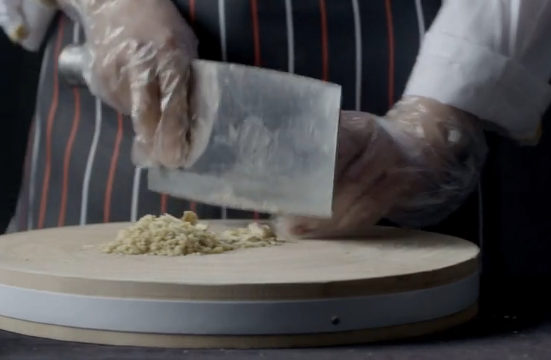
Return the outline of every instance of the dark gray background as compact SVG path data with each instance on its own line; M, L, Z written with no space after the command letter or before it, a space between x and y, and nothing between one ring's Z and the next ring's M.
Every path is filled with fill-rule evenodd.
M539 324L523 319L511 317L497 318L480 321L429 339L369 346L321 349L236 351L218 350L200 351L172 349L146 349L100 346L66 343L26 337L0 332L0 359L5 360L123 360L129 359L136 360L246 360L251 359L274 360L370 360L528 360L551 360L551 323Z

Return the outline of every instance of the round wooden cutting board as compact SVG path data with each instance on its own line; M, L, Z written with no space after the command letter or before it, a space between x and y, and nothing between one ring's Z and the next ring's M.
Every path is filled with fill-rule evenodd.
M0 328L11 332L62 340L117 345L199 348L247 348L328 346L388 340L432 333L463 323L476 315L478 294L479 248L472 243L444 235L379 227L362 240L314 240L288 241L279 246L239 250L222 254L174 257L113 255L100 253L99 246L114 239L118 230L129 225L118 223L40 230L0 236ZM211 229L247 225L240 221L210 221Z

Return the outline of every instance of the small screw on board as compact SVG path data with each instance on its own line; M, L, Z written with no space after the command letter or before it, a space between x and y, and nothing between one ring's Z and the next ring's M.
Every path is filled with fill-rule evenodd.
M331 318L331 323L334 325L339 325L340 323L340 318L337 316L335 316Z

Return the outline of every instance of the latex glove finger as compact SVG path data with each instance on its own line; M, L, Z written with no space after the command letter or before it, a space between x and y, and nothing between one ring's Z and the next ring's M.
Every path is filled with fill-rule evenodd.
M370 119L366 117L366 114L354 111L342 111L339 124L337 155L337 162L335 171L336 181L339 181L342 176L347 172L347 170L364 151L368 144L369 134L372 128L368 123Z
M280 217L276 222L277 229L282 236L298 237L305 238L339 236L350 232L355 218L349 211L365 194L369 194L373 183L380 177L388 166L387 157L375 156L380 151L370 150L372 146L385 146L386 136L378 132L377 118L371 114L355 112L342 112L340 120L334 193L332 210L334 215L329 219L320 219L304 217ZM374 208L374 216L368 217L366 221L372 218L378 220L378 213Z
M305 217L291 216L280 217L275 220L275 224L278 236L290 238L326 238L331 237L340 238L358 235L358 229L367 229L378 221L389 206L380 206L379 201L384 201L383 194L377 194L371 197L374 191L380 191L380 183L376 182L374 187L369 185L365 186L351 183L347 186L341 186L335 191L333 206L334 210L332 218L326 219L321 219Z
M82 75L90 92L102 100L103 102L126 115L130 115L132 108L132 93L133 89L139 89L145 85L149 79L150 68L144 65L140 66L128 66L121 69L118 65L119 56L121 52L126 51L124 47L117 49L109 49L108 53L102 48L99 49L86 43L82 48ZM122 85L128 82L127 86ZM155 79L152 75L151 79Z
M159 77L161 105L161 118L155 135L154 146L155 159L160 164L168 168L177 168L185 165L187 156L193 141L189 112L188 99L189 67L189 61L176 53L173 53L160 68Z
M362 193L352 202L346 212L340 215L338 223L336 227L339 231L341 236L361 235L368 232L370 228L388 213L398 199L406 193L410 186L407 180L401 177L400 173L390 171L384 172Z
M380 156L380 151L391 150L394 146L393 130L387 126L386 120L369 113L364 113L353 111L342 112L339 133L339 144L336 174L338 182L362 183L364 187L374 179L377 174L376 169L385 169L391 162L396 160L391 151L384 156Z
M135 165L141 167L150 167L157 164L153 152L156 131L161 119L161 111L160 86L157 79L152 75L148 75L150 69L144 66L139 69L135 69L130 77L131 87L131 116L135 133L132 150L132 160Z
M276 230L278 237L294 239L295 238L307 239L340 238L357 235L358 225L372 225L379 220L378 215L376 211L371 214L365 211L369 207L360 207L361 213L353 211L356 207L357 202L361 197L361 193L362 189L356 187L344 190L340 190L338 195L335 196L334 207L338 209L330 219L320 219L298 216L285 216L276 218L275 223Z

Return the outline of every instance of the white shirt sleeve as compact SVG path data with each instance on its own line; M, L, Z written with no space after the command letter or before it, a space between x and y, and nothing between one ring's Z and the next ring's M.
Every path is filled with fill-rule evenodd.
M424 38L419 55L404 94L428 97L471 113L503 129L514 139L526 142L538 142L541 118L551 100L551 88L548 83L551 78L551 0L446 0L436 19Z
M35 51L39 49L48 30L49 26L57 11L57 8L53 0L0 0L0 24L12 41L20 44L26 49L30 51Z
M24 48L30 51L35 51L39 49L49 28L50 25L58 10L53 1L49 0L22 0L22 10L29 28L28 35L21 43Z

